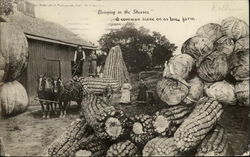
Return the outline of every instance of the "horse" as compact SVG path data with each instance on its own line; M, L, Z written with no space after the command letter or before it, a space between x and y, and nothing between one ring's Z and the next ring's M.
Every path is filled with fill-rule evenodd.
M62 81L60 78L56 79L53 84L54 88L54 93L56 93L57 100L59 103L60 113L60 117L66 117L67 111L70 105L70 102L73 101L77 102L78 108L80 111L81 103L84 97L88 97L88 95L95 95L104 99L109 102L112 100L113 96L113 91L111 86L109 85L107 86L103 92L98 94L94 94L87 86L81 84L81 82L76 78L78 77L73 77L73 79L69 80L64 83Z
M52 82L53 82L51 78L47 77L44 75L40 75L38 79L38 85L37 94L39 99L49 100L52 101L54 100L54 96ZM43 114L43 118L50 118L51 112L53 109L53 103L40 100L39 102L40 102Z
M82 90L83 90L81 85L80 82L79 82L72 80L66 81L64 84L61 79L62 78L57 78L59 79L54 80L53 85L54 83L54 93L56 93L56 97L59 103L60 115L59 117L66 117L67 111L70 105L71 100L72 101L76 101L78 105L78 108L80 108L83 96Z

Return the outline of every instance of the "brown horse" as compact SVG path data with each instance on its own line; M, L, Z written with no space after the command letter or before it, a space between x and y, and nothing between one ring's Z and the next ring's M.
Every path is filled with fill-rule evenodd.
M56 93L56 99L57 99L59 103L60 113L60 117L65 117L67 113L68 108L69 108L71 100L72 101L76 101L78 105L78 107L80 107L83 96L83 90L81 85L80 82L77 82L73 80L70 80L66 82L63 84L62 80L59 77L56 81L55 79L53 83L54 88L53 92Z
M44 75L40 75L38 79L38 86L37 90L38 98L41 99L53 101L54 100L54 96L52 83L52 79L49 78ZM43 114L43 118L50 118L51 112L53 109L53 103L49 102L42 101L38 101L40 102Z

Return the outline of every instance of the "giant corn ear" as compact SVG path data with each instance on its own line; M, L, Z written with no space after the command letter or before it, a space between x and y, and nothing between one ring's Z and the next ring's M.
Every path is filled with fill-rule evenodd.
M92 95L94 94L89 94L87 95L86 95L82 102L82 112L88 123L89 124L94 128L96 135L102 139L111 140L115 140L124 136L128 133L128 126L127 128L128 123L128 119L125 115L121 110L117 109L113 106L110 105L110 102L106 101L102 96Z
M232 151L230 149L232 148L229 146L228 139L225 129L221 126L220 125L216 125L216 127L210 132L208 134L201 143L198 147L197 150L196 156L223 156L234 155L229 153Z
M117 91L120 87L120 83L119 81L112 78L91 78L87 77L87 78L80 77L78 80L81 84L81 85L86 87L93 93L97 94L101 94L105 90L107 86L110 86L111 87L113 91Z
M106 142L105 142L99 138L95 135L91 135L85 139L82 139L86 141L84 142L79 143L80 145L80 150L75 153L75 156L85 156L96 157L103 156L105 155L107 150L108 150L110 144Z
M179 153L178 149L174 140L174 138L161 137L157 137L155 138L154 138L148 142L147 143L143 149L143 156L175 156L179 155Z
M137 156L141 156L141 154L140 150L135 144L128 140L120 142L119 142L112 145L108 150L106 156L109 157L120 157Z
M168 107L170 108L163 109L157 112L156 113L154 116L153 126L156 133L163 136L172 136L181 123L186 119L189 114L191 110L186 106L178 105L179 106Z
M133 116L135 117L131 117L132 123L132 129L130 133L130 137L131 141L135 143L140 146L144 146L147 142L156 136L156 134L153 127L153 117L149 115L141 114L137 115Z
M103 78L112 78L119 81L120 85L122 85L125 81L129 81L130 82L129 74L126 67L125 63L123 59L121 48L118 46L114 46L116 47L112 47L110 50L105 63L103 71Z
M49 147L45 150L44 155L45 156L50 156L65 157L74 156L77 151L80 150L80 146L82 145L86 145L88 143L88 139L94 132L92 128L88 125L84 119L78 119L74 121L73 121L63 134L57 138L54 142L51 143Z
M222 105L216 101L210 98L204 97L202 97L197 103L191 114L188 116L176 131L174 135L175 140L177 144L177 146L180 150L182 152L188 151L196 147L205 137L210 130L212 130L220 118L222 113Z

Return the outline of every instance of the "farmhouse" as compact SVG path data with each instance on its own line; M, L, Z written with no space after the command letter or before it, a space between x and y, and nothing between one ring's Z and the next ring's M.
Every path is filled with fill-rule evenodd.
M26 36L28 41L29 49L29 60L27 69L22 75L19 81L23 84L26 89L28 93L30 103L34 103L34 97L36 96L37 84L37 76L41 74L47 73L50 77L60 77L64 80L69 80L72 76L72 63L75 49L77 45L82 45L86 54L86 57L88 57L92 50L97 48L93 44L79 37L59 24L52 23L35 17L35 6L31 3L27 1L18 1L14 14L9 17L8 21L14 25L18 26L22 29ZM85 61L83 71L83 75L86 76L88 75L88 63L89 62ZM85 59L88 60L88 58Z

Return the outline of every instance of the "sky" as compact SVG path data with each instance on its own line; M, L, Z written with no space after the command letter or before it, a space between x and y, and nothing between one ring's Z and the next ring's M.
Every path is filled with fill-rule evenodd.
M64 26L81 37L90 41L98 45L98 41L104 33L108 33L112 29L117 29L127 22L126 20L136 20L134 22L137 27L143 26L151 31L156 31L166 36L168 40L178 46L177 51L180 51L181 45L189 38L195 35L197 29L201 26L208 23L220 23L224 19L231 16L237 17L245 21L249 24L249 7L248 0L238 0L234 1L230 0L194 0L182 1L178 0L152 1L149 0L145 1L117 1L103 0L99 1L75 0L29 0L36 5L36 16L50 21L58 23Z

